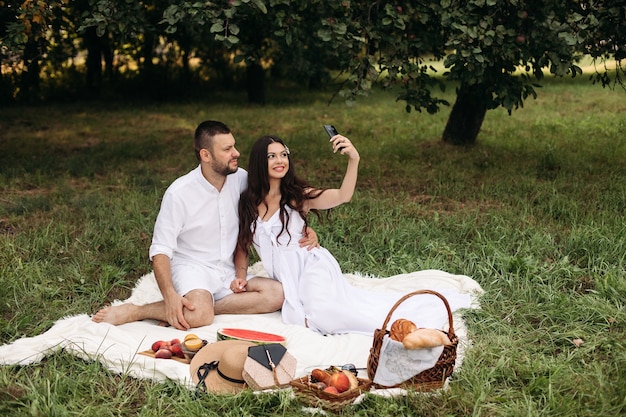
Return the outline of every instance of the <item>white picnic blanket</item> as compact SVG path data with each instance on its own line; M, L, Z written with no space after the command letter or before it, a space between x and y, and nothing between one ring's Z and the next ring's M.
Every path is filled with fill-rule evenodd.
M174 360L156 359L138 353L149 349L155 340L183 339L186 333L171 327L159 326L156 321L146 320L115 326L105 323L94 323L88 313L61 319L43 334L25 338L0 346L0 365L25 365L40 361L46 356L61 349L86 359L99 361L110 370L135 377L160 381L171 379L187 386L192 386L188 365ZM218 315L212 325L193 329L193 333L211 342L215 341L220 328L239 328L279 334L285 337L287 350L297 359L296 377L302 377L316 367L326 368L331 365L355 364L357 368L366 368L373 337L356 334L323 336L301 326L283 324L279 311L271 314L245 315ZM477 297L484 291L477 282L465 275L455 275L439 270L425 270L383 278L366 277L357 273L344 275L353 285L383 291L399 291L403 293L424 289L452 288L472 296L472 308L479 308ZM129 299L113 303L131 302L144 305L162 299L154 275L150 273L139 279ZM459 339L457 351L457 367L461 365L464 351L470 345L460 311L454 314L454 329ZM252 274L263 275L262 265L256 264L249 269ZM358 377L367 377L364 370Z

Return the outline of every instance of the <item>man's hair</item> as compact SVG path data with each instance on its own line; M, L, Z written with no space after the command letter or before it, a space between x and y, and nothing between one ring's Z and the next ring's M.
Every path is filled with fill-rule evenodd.
M219 134L227 134L231 133L230 128L223 123L218 121L208 120L199 124L194 135L194 148L197 159L200 161L200 149L206 149L212 152L213 150L213 137Z

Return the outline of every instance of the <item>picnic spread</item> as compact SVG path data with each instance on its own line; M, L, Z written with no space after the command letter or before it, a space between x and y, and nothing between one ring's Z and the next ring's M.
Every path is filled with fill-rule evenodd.
M16 340L0 347L0 365L26 365L40 361L47 355L62 349L83 359L96 360L112 371L134 377L159 381L170 379L190 388L201 388L208 391L234 393L244 388L269 389L292 389L297 396L313 406L336 409L352 402L364 392L388 392L399 389L433 389L442 387L452 372L462 364L464 352L470 345L462 315L463 310L451 311L448 306L448 319L436 329L411 328L411 317L406 317L404 323L377 323L378 330L372 335L348 333L344 334L322 335L302 326L283 323L280 312L250 315L218 315L211 325L183 331L161 325L152 319L117 325L92 322L90 315L84 314L62 318L43 334ZM470 296L471 302L468 308L479 308L478 298L483 291L479 284L469 277L438 270L424 270L383 278L366 276L356 273L344 274L345 279L353 286L379 291L399 293L398 306L410 297L419 297L426 293L437 295L437 289L453 290ZM126 302L142 305L163 299L152 272L139 279L128 300L115 300L114 305ZM263 266L258 263L251 266L249 273L264 276ZM251 346L264 346L253 354L248 352ZM330 376L337 373L336 382L329 384ZM325 375L330 375L319 380L312 375ZM234 343L238 348L223 348ZM448 304L442 296L442 306Z

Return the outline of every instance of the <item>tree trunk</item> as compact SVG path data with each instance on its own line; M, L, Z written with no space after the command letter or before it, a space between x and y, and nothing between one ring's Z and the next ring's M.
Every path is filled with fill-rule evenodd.
M86 68L86 86L88 91L92 94L99 94L102 82L102 52L100 40L97 34L95 27L90 27L86 29L84 37L84 43L87 49Z
M248 95L248 102L256 104L265 104L265 77L264 70L260 63L254 62L247 65L246 70L246 87Z
M442 137L443 141L455 145L471 145L475 143L486 114L487 108L487 97L484 92L486 89L481 85L470 86L472 87L464 86L460 87Z
M25 69L22 73L20 79L19 100L30 102L39 100L40 86L40 61L39 63L40 51L39 46L36 40L29 40L25 46L23 54L23 60Z

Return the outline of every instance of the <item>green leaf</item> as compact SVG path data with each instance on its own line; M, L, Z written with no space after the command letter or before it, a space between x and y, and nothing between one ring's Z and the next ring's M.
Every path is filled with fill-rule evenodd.
M267 10L268 11L265 5L262 0L253 0L253 2L257 7L263 14L267 14Z
M210 31L212 33L222 32L224 29L222 22L216 22L211 26Z
M342 35L346 33L347 31L347 25L344 23L338 23L334 25L333 29L335 33Z
M331 32L327 28L323 28L318 30L317 35L322 41L326 41L327 42L331 40Z

